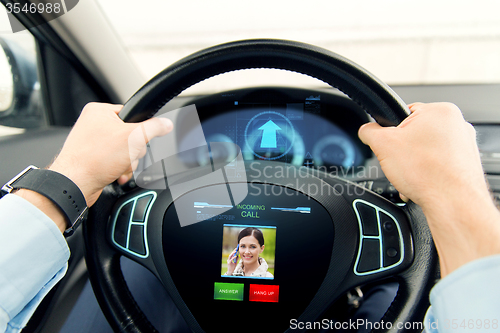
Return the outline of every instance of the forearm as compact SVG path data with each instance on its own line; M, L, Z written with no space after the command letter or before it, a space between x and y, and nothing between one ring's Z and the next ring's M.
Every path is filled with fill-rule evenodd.
M500 253L500 213L494 204L488 192L480 189L471 188L460 196L456 196L454 200L443 199L432 206L422 207L427 218L440 259L441 275L443 277L465 264L480 258Z
M53 221L57 226L62 233L67 229L67 225L66 219L63 214L61 210L50 200L44 196L36 192L29 190L21 189L16 191L15 195L19 196L28 201L39 209Z

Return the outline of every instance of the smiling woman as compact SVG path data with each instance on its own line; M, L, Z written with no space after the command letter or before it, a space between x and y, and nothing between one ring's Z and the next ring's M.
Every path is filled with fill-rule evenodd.
M227 277L260 278L273 279L275 260L276 228L267 226L260 226L224 225L223 232L223 239L222 262L221 275ZM234 249L234 244L238 245Z

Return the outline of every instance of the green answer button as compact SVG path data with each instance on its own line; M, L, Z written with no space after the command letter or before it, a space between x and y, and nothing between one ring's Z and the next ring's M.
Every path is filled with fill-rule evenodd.
M244 284L232 283L223 283L215 282L214 287L214 300L226 300L243 301Z

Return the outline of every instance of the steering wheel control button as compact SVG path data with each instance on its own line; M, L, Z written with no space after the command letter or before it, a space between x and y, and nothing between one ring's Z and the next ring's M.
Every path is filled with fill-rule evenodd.
M129 238L129 250L133 252L141 255L145 255L146 254L144 238L144 226L140 225L134 225L136 224L132 225L131 226Z
M358 218L361 222L361 234L367 236L379 236L379 231L377 217L377 213L375 208L361 202L359 202L354 206L358 216Z
M388 233L392 232L395 228L395 226L393 222L391 221L385 221L383 224L383 231Z
M127 200L121 204L114 215L111 231L111 239L114 245L125 253L146 259L149 255L147 236L147 228L148 218L153 204L156 199L157 195L153 190L139 195Z
M244 297L244 284L234 283L226 283L214 282L214 299L217 300L243 301Z
M360 242L357 259L354 269L354 273L361 276L381 272L396 267L403 261L404 255L404 245L400 226L397 220L387 211L371 203L361 199L356 199L352 204L357 217L360 230Z
M119 245L126 248L128 234L129 224L133 204L134 203L130 202L123 206L118 213L114 230L114 235L113 240Z
M137 222L144 222L145 217L148 206L153 197L152 195L147 195L137 200L136 205L135 207L132 221Z
M384 213L385 212L380 211L379 213L380 221L383 226L382 231L382 240L384 256L383 265L384 267L388 267L394 265L400 260L399 251L401 245L400 242L401 235L398 231L395 220L391 217Z
M258 302L273 302L277 303L279 300L279 285L268 285L250 284L249 301Z
M374 239L364 238L362 244L361 255L360 255L357 267L357 271L361 273L372 271L376 270L380 268L380 243L378 239Z
M386 255L390 258L394 258L398 255L398 251L394 248L390 248L386 251ZM385 261L384 259L384 263L386 263Z

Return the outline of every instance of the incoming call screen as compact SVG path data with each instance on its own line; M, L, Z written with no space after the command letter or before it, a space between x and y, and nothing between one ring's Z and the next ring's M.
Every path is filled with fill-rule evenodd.
M223 226L221 270L221 277L239 279L244 278L249 279L274 280L275 266L276 227L251 225L225 224ZM279 302L279 285L250 284L249 296L249 301L268 302ZM214 299L219 300L244 300L244 284L238 283L224 283L216 282L214 285ZM261 209L265 209L264 205L247 205L246 208Z
M248 187L249 193L241 203L222 200L213 194L227 189L225 184L211 185L189 192L177 199L175 205L171 204L164 215L163 234L164 257L171 278L180 296L205 331L217 330L213 318L213 313L232 313L236 311L258 311L263 307L273 312L278 326L290 316L300 316L317 292L325 277L332 258L334 231L333 223L329 213L321 204L299 192L289 191L289 196L277 196L282 187L275 185L253 183ZM181 209L190 213L182 216L190 219L190 223L184 223L182 227L175 209ZM240 323L237 316L226 316L228 327L237 327ZM280 330L285 327L272 327L271 331Z

